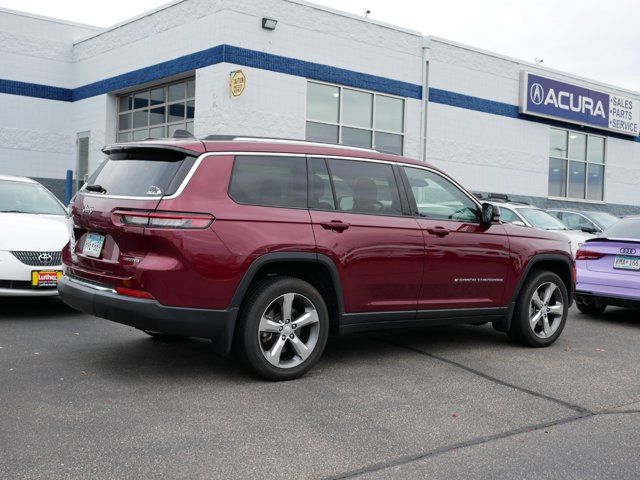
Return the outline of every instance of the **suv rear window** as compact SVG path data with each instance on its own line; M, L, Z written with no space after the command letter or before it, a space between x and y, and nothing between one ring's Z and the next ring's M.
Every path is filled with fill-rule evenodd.
M230 197L238 203L254 205L299 208L307 208L307 180L306 159L302 157L262 156L238 156L235 160L229 191Z
M85 189L97 191L106 195L145 197L155 197L174 194L195 162L195 158L179 151L147 148L148 149L133 149L110 154L107 160L103 162L88 180Z

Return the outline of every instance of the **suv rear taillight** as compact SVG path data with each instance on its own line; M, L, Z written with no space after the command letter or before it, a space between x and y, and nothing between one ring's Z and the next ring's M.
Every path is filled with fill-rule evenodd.
M215 219L212 215L206 214L158 211L120 210L114 210L111 214L111 219L115 225L151 228L174 229L204 229L209 227Z
M602 258L605 254L603 253L585 249L580 248L577 252L576 256L576 260L596 260Z

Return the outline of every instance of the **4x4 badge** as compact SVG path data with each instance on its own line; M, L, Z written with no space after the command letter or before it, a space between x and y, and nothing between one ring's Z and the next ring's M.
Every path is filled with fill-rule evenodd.
M94 207L93 207L86 205L85 205L82 211L85 214L89 214L89 215L94 211Z

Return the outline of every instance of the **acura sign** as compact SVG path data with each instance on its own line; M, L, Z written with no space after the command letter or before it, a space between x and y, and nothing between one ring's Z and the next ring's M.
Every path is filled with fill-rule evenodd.
M560 120L581 125L604 129L624 134L636 136L640 134L640 100L599 91L537 75L523 70L521 81L521 90L520 113Z

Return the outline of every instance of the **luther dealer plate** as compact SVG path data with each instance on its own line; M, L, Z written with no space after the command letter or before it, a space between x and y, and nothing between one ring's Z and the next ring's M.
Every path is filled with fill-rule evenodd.
M60 278L62 277L63 273L62 271L52 270L38 271L32 271L31 276L31 285L34 287L56 287Z

